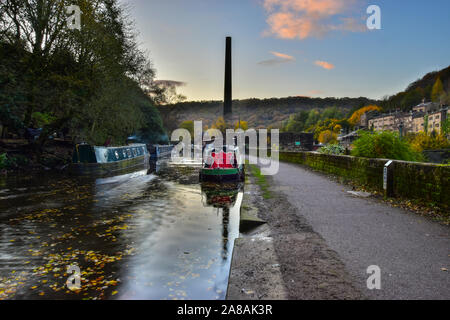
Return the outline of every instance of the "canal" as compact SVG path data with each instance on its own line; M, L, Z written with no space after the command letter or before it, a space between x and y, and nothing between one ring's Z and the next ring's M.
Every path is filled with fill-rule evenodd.
M0 299L225 299L234 240L239 234L239 210L243 194L241 185L199 185L197 169L191 167L177 166L165 163L159 170L144 170L123 175L96 179L75 178L60 174L44 174L36 176L8 176L0 179ZM81 287L74 291L68 290L66 282L70 275L67 271L68 266L78 266L81 273Z

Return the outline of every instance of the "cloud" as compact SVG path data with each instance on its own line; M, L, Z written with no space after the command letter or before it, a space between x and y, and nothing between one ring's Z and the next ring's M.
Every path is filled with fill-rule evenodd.
M274 51L269 52L277 58L262 61L257 63L260 65L268 66L273 65L289 62L295 61L295 58L292 56Z
M324 93L323 91L319 90L310 90L308 93L312 95L320 95Z
M284 39L298 39L302 40L311 37L322 37L331 31L354 32L363 32L365 29L363 22L350 16L348 16L349 12L353 11L360 0L264 0L263 5L268 16L266 21L270 28L262 34L266 36L273 36Z
M269 52L277 57L278 57L285 60L294 60L296 59L292 56L285 54L273 51Z
M315 62L316 65L328 70L334 69L335 67L334 65L328 62L318 60L316 61Z

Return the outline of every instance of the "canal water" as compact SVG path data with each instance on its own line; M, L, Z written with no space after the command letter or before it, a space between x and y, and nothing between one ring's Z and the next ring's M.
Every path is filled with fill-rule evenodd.
M243 194L241 185L199 185L197 172L194 168L165 165L160 171L144 170L125 175L98 179L74 178L63 175L50 174L25 177L5 177L0 180L0 299L225 299L234 239L238 236L239 222L239 210ZM67 271L68 266L78 267L81 274L81 287L77 290L68 290L66 283L70 275Z

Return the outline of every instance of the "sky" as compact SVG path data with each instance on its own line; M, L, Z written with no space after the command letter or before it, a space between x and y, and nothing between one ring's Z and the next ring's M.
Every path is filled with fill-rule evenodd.
M446 0L268 0L120 0L126 5L139 33L138 40L142 49L147 51L157 73L157 80L176 81L178 93L184 94L190 100L223 100L225 43L225 36L232 36L233 45L233 99L284 97L292 96L331 97L366 97L376 99L402 91L411 83L429 72L442 69L450 65L450 1ZM370 15L366 12L370 4L379 6L381 13L381 30L368 30L366 23Z

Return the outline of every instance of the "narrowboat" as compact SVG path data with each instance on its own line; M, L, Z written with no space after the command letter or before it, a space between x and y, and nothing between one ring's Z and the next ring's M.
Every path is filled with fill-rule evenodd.
M148 145L148 150L150 154L150 160L166 159L171 157L171 153L174 147L174 145Z
M145 144L132 144L127 146L113 147L94 146L87 144L79 144L75 146L73 154L72 163L69 167L69 171L74 174L81 175L101 175L111 173L115 173L120 171L144 168L149 166L149 153Z
M238 146L223 146L223 150L216 150L213 144L207 144L204 149L203 156L202 167L200 171L200 181L212 181L216 182L237 181L244 181L245 177L244 159L241 154Z

